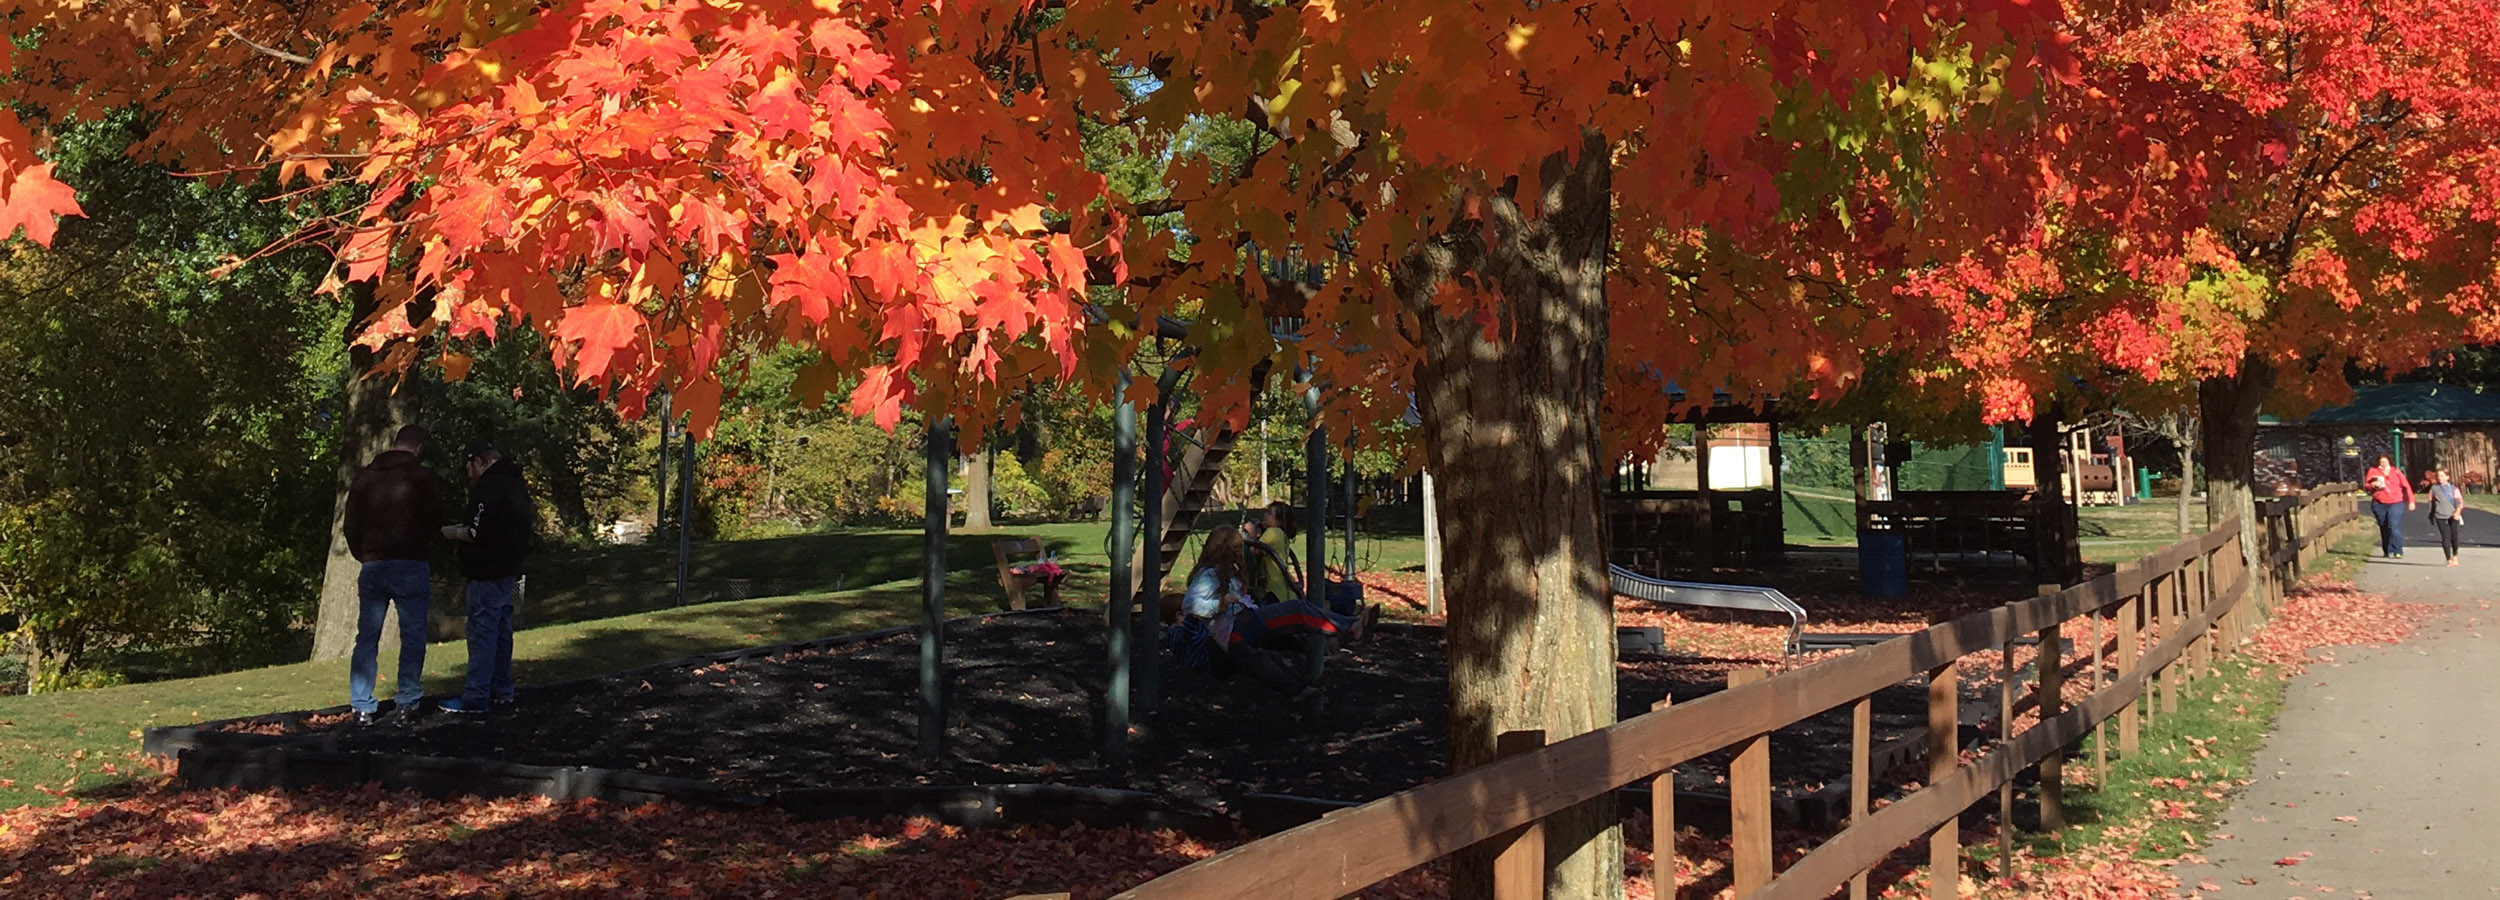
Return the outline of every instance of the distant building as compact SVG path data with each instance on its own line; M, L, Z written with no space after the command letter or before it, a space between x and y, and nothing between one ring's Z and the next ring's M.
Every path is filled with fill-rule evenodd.
M2357 386L2352 403L2319 410L2295 422L2264 415L2259 421L2254 475L2261 489L2269 488L2279 494L2339 481L2356 481L2379 454L2391 455L2418 484L2421 474L2434 466L2443 467L2470 490L2487 490L2500 466L2500 392L2484 392L2471 387L2438 383L2404 383Z

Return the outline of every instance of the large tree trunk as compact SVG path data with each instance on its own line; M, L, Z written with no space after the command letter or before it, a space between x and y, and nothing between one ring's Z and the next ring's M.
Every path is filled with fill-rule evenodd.
M2199 385L2200 414L2205 452L2208 528L2217 527L2234 516L2239 518L2244 560L2256 596L2265 597L2266 567L2260 559L2262 529L2255 510L2254 458L2257 419L2263 403L2274 387L2277 372L2271 362L2251 354L2243 360L2237 375L2205 378Z
M2080 496L2068 497L2064 489L2068 481L2067 461L2060 455L2067 442L2061 423L2061 412L2055 398L2042 398L2026 428L2026 441L2033 451L2035 528L2035 578L2068 586L2082 580L2077 513Z
M985 436L983 446L976 454L967 458L964 492L966 508L965 531L987 530L992 527L992 464L994 452Z
M343 394L338 489L331 522L329 548L314 627L312 660L344 658L353 649L358 613L357 577L362 566L351 556L342 530L348 488L358 470L390 445L397 429L414 417L411 392L397 391L397 377L367 377L381 357L367 348L351 346ZM346 340L353 341L357 330L374 311L375 299L369 282L349 286L354 305ZM393 623L386 623L383 634L395 634Z
M1449 663L1453 768L1463 771L1495 760L1503 733L1536 730L1550 743L1612 724L1616 716L1613 624L1600 544L1598 430L1607 323L1604 271L1610 236L1608 151L1603 136L1590 135L1576 154L1551 156L1544 162L1542 212L1531 219L1507 197L1485 200L1489 231L1480 239L1467 227L1409 257L1397 293L1418 322L1425 359L1418 371L1428 463L1440 484L1449 596ZM1547 820L1548 895L1557 898L1622 897L1622 842L1616 805L1609 794ZM1463 272L1497 296L1492 330L1471 314L1436 307L1434 284ZM1455 857L1454 897L1490 897L1491 854L1472 848Z

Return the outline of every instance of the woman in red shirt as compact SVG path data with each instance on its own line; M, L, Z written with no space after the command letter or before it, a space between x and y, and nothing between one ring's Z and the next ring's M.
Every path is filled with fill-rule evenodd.
M2403 472L2393 465L2388 455L2377 456L2376 464L2365 473L2362 483L2372 499L2372 512L2380 531L2382 555L2386 558L2403 558L2402 514L2416 508L2413 489Z

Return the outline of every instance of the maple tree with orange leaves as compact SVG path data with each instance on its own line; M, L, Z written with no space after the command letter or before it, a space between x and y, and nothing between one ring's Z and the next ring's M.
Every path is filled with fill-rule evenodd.
M2425 365L2444 349L2500 339L2500 142L2500 18L2488 3L2445 0L2081 4L2071 18L2083 89L2058 92L2028 127L1977 136L1976 145L2032 160L2047 177L2027 179L2042 227L2006 245L1974 247L1955 263L1918 273L1910 283L1954 310L1957 337L1932 374L1947 392L1978 393L1996 416L2028 417L2032 402L2052 398L2198 410L2210 485L2209 524L2236 517L2253 530L2255 428L2261 411L2296 414L2349 397L2348 367L2397 372Z
M1239 419L1261 360L1307 371L1339 429L1421 410L1426 463L1448 486L1455 764L1482 764L1502 732L1533 728L1555 741L1611 722L1611 645L1595 492L1605 461L1644 448L1679 409L1668 386L1824 399L1852 388L1871 358L1903 358L1994 421L2026 417L2061 376L2201 359L2169 376L2270 388L2269 356L2404 330L2390 361L2451 333L2438 317L2360 315L2473 279L2491 172L2488 34L2467 2L2410 1L2405 16L2342 2L2057 5L2004 0L1484 4L1449 0L1203 3L587 0L559 3L216 0L190 7L42 0L12 6L20 35L5 91L27 118L0 117L0 222L41 243L76 203L38 156L42 126L134 104L151 112L148 158L205 173L274 169L292 184L354 183L370 190L364 206L302 237L334 247L363 319L358 345L384 368L409 365L433 337L544 330L561 365L635 412L659 389L707 432L745 347L799 344L819 354L799 389L817 398L847 382L851 408L891 426L906 406L990 422L1022 385L1067 380L1108 397L1157 316L1185 318L1209 408ZM1613 811L1602 800L1550 824L1557 891L1611 896L1622 882ZM1165 167L1166 198L1122 197L1088 161L1087 135L1108 130ZM2258 313L2222 302L2195 332L2179 328L2201 277L2238 268L2272 278ZM1188 152L1189 126L1212 118L1250 124L1257 137L1238 163ZM2317 36L2275 86L2265 25L2279 20ZM1323 279L1273 278L1276 257L1310 262ZM1457 860L1461 890L1481 884L1487 859ZM2479 314L2480 292L2451 291L2449 309Z

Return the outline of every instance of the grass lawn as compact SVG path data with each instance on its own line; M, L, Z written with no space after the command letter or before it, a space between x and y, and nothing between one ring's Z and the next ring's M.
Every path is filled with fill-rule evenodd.
M145 727L344 704L348 666L341 660L288 665L205 677L99 689L0 698L0 808L52 801L42 789L87 791L126 781L137 767L138 732ZM706 651L831 636L917 622L920 599L917 584L890 584L845 592L707 604L590 621L531 628L516 634L515 674L526 685L617 670ZM965 616L998 609L997 588L991 580L958 576L949 580L949 616ZM455 691L466 661L464 644L447 641L427 650L426 680L429 693ZM394 641L386 641L381 666L387 694L397 656Z
M1787 543L1809 545L1855 545L1857 527L1854 494L1843 488L1791 488L1782 490L1782 521Z
M752 540L697 542L691 548L687 565L691 603L825 593L919 580L924 534L918 529L841 529L824 533ZM670 543L592 548L552 552L533 562L527 597L529 621L542 624L585 621L675 606L676 547ZM969 580L996 596L994 541L1009 538L1038 538L1071 567L1078 586L1107 569L1107 521L1002 526L981 532L949 531L949 581Z
M2116 563L2134 560L2157 551L2185 538L2177 532L2176 498L2156 498L2152 501L2117 507L2098 506L2081 508L2079 538L2083 560L2094 563ZM2205 504L2192 499L2189 509L2190 536L2205 532Z
M2253 758L2272 726L2287 682L2278 667L2258 665L2242 656L2220 661L2215 676L2202 679L2183 692L2176 713L2154 716L2140 734L2140 752L2132 758L2116 758L2116 719L2104 724L2110 772L2104 785L2067 789L2065 807L2071 827L2054 835L2030 835L2035 847L2045 853L2070 853L2107 842L2113 827L2141 828L2150 821L2162 825L2131 836L2141 859L2174 859L2208 843L2214 823L2236 789L2251 777ZM2089 751L2070 756L2067 771L2090 770ZM1973 848L1983 854L1994 847Z

